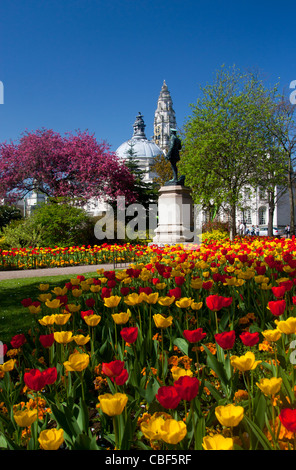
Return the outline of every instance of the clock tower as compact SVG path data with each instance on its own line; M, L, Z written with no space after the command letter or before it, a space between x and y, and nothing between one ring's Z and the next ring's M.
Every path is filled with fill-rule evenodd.
M170 128L176 128L176 123L175 112L173 109L173 105L169 90L164 80L157 103L157 108L155 112L154 123L154 130L153 141L164 151L165 155L169 147L170 137Z

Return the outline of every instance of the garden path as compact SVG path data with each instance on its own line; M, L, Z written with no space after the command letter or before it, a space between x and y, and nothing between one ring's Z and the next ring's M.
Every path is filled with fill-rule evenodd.
M91 272L95 272L99 269L109 270L118 269L122 269L126 268L129 264L121 263L116 265L112 264L88 265L66 267L62 268L48 268L38 269L6 271L0 271L0 280L13 279L17 279L33 277L38 277L73 274L78 275Z

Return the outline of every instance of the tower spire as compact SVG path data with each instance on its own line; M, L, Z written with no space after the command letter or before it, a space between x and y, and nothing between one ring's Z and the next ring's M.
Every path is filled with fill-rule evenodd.
M154 123L154 132L153 139L156 144L166 153L168 149L169 145L170 137L170 128L176 128L176 123L175 112L173 108L173 104L172 99L165 80L164 81L160 93L157 104L157 108L155 112Z

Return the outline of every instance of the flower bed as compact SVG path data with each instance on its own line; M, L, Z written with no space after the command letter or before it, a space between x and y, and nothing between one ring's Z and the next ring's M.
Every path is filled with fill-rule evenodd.
M236 449L250 450L295 449L296 413L294 340L296 330L295 301L296 248L294 240L262 240L251 239L208 243L189 251L180 247L150 248L147 263L138 262L119 272L99 270L94 278L75 277L61 287L49 291L47 284L41 284L34 299L24 299L22 303L35 318L35 327L25 335L14 335L4 349L4 363L0 367L0 447L11 449L91 449L152 450Z
M10 250L0 250L0 270L8 270L46 268L75 266L82 265L93 265L115 263L129 263L135 261L136 258L144 259L148 246L126 244L122 245L115 244L113 245L106 244L91 246L84 246L58 247L14 248Z

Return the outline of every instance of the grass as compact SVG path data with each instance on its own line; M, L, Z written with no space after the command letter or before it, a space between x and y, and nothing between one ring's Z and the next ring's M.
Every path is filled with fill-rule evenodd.
M26 333L32 326L35 322L33 316L26 307L22 306L21 301L26 298L32 298L33 301L36 300L40 292L38 288L39 284L44 283L48 283L50 286L50 290L57 286L64 286L65 282L77 276L73 274L68 274L66 275L36 277L6 280L0 281L0 340L4 343L9 343L11 338L16 334ZM85 278L89 278L95 276L96 273L92 272L84 274Z

